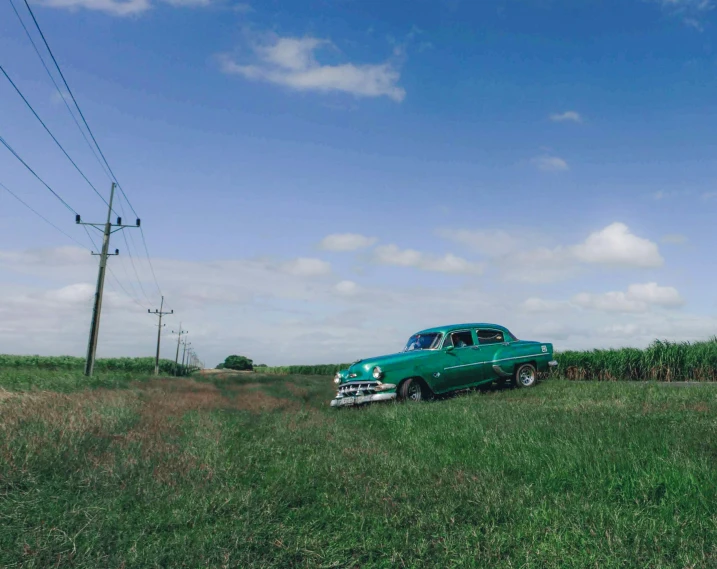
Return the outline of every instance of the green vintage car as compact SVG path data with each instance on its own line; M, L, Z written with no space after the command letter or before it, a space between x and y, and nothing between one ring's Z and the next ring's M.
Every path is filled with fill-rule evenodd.
M360 360L335 375L334 382L339 386L337 397L331 401L331 406L339 407L393 399L419 401L435 394L441 394L491 383L513 380L518 387L531 387L536 384L538 372L544 372L556 366L552 344L517 339L506 327L493 324L473 323L437 327L421 331L410 337L404 349L399 353Z

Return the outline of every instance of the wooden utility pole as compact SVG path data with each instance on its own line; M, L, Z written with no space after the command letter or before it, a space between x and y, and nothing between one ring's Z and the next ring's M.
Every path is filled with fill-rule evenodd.
M115 183L112 183L106 223L102 224L94 223L83 223L79 214L76 215L76 223L82 225L87 225L103 232L103 241L101 253L91 253L100 256L98 276L94 301L91 325L89 337L85 371L85 376L91 376L93 372L96 354L102 304L105 275L107 262L107 257L120 254L117 248L114 254L108 253L111 234L127 227L140 227L140 219L136 219L136 225L132 226L122 225L121 217L118 217L116 225L111 223L112 206L115 188ZM103 225L103 229L99 228ZM113 227L118 228L113 230Z
M180 323L179 332L176 332L178 335L178 339L176 352L175 359L175 376L179 375L178 374L178 363L179 351L181 340L182 333L183 334L188 334L188 331L183 331L181 327L181 321ZM172 333L175 333L173 330Z
M189 343L188 344L185 337L185 341L183 342L184 348L183 347L182 366L183 370L185 366L185 357L188 345L191 345L191 342Z
M160 308L152 313L159 316L158 330L157 343L155 363L155 369L154 374L159 376L159 365L160 351L161 331L163 326L162 321L162 316L165 315L173 314L173 309L168 312L163 312L163 301L164 297L162 295ZM148 308L148 313L152 314L151 310Z

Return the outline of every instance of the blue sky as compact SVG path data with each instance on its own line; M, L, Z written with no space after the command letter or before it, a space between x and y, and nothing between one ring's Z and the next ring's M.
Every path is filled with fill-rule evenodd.
M342 1L237 3L215 0L43 0L32 7L106 156L142 221L160 286L177 316L166 329L168 342L181 317L201 357L213 364L231 351L275 364L346 360L396 348L416 329L452 321L493 320L511 327L518 336L553 341L558 349L642 345L656 337L690 341L715 334L713 223L717 202L715 146L717 67L714 45L717 1L705 0L426 2L374 2ZM96 261L0 189L0 272L3 351L83 354ZM152 354L153 320L141 312L157 305L159 295L136 234L112 245L134 253L134 268L126 253L110 261L114 272L101 331L100 355ZM95 185L108 193L109 184L42 68L8 2L0 7L0 62ZM87 220L103 220L103 204L61 154L6 81L0 84L0 134ZM79 241L87 241L69 213L3 148L0 154L0 181Z

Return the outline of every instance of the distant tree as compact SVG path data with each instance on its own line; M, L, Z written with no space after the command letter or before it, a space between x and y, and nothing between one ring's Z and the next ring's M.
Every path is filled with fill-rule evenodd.
M266 364L256 364L255 366L254 364L254 369L259 368L265 368L269 366Z
M226 359L223 365L225 369L229 369L243 371L249 371L253 370L253 361L245 356L233 355L229 355Z
M224 369L225 367L225 363L223 362L217 365L215 369Z

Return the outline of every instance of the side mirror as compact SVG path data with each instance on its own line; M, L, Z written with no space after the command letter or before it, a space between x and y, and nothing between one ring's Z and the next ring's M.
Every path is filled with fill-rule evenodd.
M453 345L448 346L445 350L446 352L450 352L454 350L455 349Z

